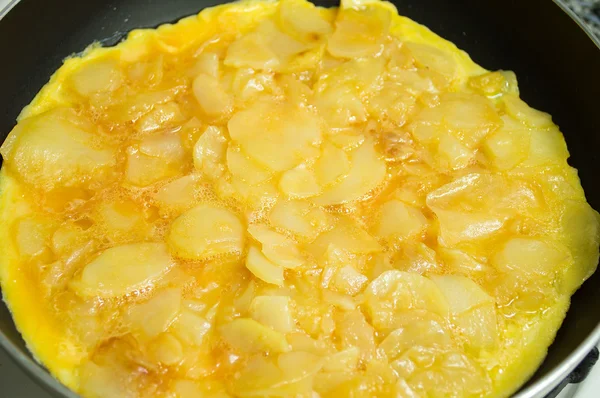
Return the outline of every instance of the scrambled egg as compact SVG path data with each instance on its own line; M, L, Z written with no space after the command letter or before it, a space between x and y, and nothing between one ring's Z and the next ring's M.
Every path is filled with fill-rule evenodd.
M343 0L340 9L321 9L303 0L244 1L222 5L154 30L135 30L115 48L90 47L80 56L69 58L25 109L0 150L4 158L0 183L0 280L4 297L30 350L61 382L86 397L311 396L506 397L523 384L541 362L568 308L570 295L594 272L598 259L598 215L587 203L575 170L567 165L568 152L562 136L549 115L533 109L519 99L516 77L510 71L486 72L452 44L398 13L389 2Z

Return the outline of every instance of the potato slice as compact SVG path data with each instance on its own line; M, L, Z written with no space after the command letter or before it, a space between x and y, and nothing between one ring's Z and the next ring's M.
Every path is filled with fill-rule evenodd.
M233 108L233 99L229 93L223 88L221 83L217 77L202 73L200 73L193 81L192 89L195 97L204 113L211 117L219 117L229 113Z
M530 107L516 95L506 95L502 97L502 101L508 114L517 120L533 128L547 128L553 126L552 118L549 114L536 110Z
M311 112L304 108L268 101L255 103L248 109L236 112L228 122L228 128L231 138L236 141L247 155L258 163L274 171L286 171L318 155L317 145L321 143L321 131L320 120Z
M530 217L534 214L542 214L543 208L542 199L536 189L529 181L518 178L507 178L504 174L486 173L473 173L462 176L447 184L429 193L426 200L427 205L436 213L440 226L440 240L445 246L450 247L459 243L487 238L495 234L503 228L507 220L513 217L521 216Z
M329 356L324 362L323 369L328 372L347 371L351 371L356 370L360 356L360 350L356 347L351 347L344 350L338 352Z
M214 180L219 178L225 170L225 163L227 147L227 139L220 128L213 126L208 126L195 144L193 154L195 169L202 172L208 177Z
M358 200L380 185L385 180L387 168L385 162L377 152L371 141L365 141L362 145L351 154L351 168L346 176L341 181L326 188L322 194L312 199L315 204L322 205L329 205L340 204Z
M272 328L276 331L283 333L288 333L292 331L295 325L291 310L291 301L290 297L284 296L257 296L251 302L249 310L251 317L258 322Z
M143 303L133 305L129 310L125 318L135 333L142 333L145 338L153 338L166 331L179 314L181 306L181 289L177 288L172 288L159 292L149 300Z
M335 289L344 293L350 296L354 296L363 290L369 281L367 277L358 271L351 265L345 265L337 270L332 280L332 284Z
M556 244L538 239L526 237L514 237L507 241L493 258L493 265L502 272L521 272L527 274L546 275L547 277L572 260L566 250L562 249Z
M39 217L25 217L16 221L13 230L16 246L20 255L24 258L29 258L41 255L48 249L52 235L52 224L46 219Z
M382 7L365 7L359 10L355 9L344 9L339 12L335 24L335 30L328 40L328 52L336 57L355 58L374 56L382 50L384 40L389 30L391 19L391 15L389 11Z
M280 68L275 67L276 70L280 70L289 63L293 61L294 56L310 49L309 43L299 41L281 31L272 20L267 19L262 22L255 31L265 37L269 47L276 55L278 60L280 61Z
M235 380L233 387L236 396L245 397L279 397L308 396L312 389L312 379L322 366L323 360L315 355L303 352L280 353L276 361L262 356L254 356L244 369L239 378Z
M204 260L222 254L235 253L239 254L243 251L244 241L244 229L242 223L237 215L226 209L208 204L202 204L189 210L177 218L172 224L167 239L170 248L174 255L181 258L192 260Z
M149 345L150 357L155 361L164 365L171 366L179 364L184 358L184 347L180 341L170 333L162 334Z
M305 260L296 243L285 236L272 230L265 225L259 224L254 224L248 227L248 232L258 241L262 244L262 254L275 264L284 268L294 269L304 264Z
M252 319L246 318L238 318L218 329L222 337L227 343L236 349L246 353L262 353L266 352L277 353L290 351L290 347L286 340L284 335Z
M431 280L438 286L446 298L449 304L450 313L453 315L452 322L459 330L465 339L468 346L477 350L481 349L492 348L497 344L498 338L496 311L494 299L489 295L478 285L467 277L455 275L444 275L442 276L431 276Z
M462 242L474 241L487 238L500 231L503 227L506 221L506 217L498 215L499 216L483 212L471 212L473 213L436 209L435 212L440 224L440 243L447 247L452 247Z
M445 51L429 45L415 42L406 42L404 44L414 59L417 66L440 74L445 78L451 81L456 77L458 70L458 66L454 58L451 53Z
M202 346L207 338L207 336L211 329L211 324L203 317L192 311L184 309L180 314L172 325L170 329L171 332L184 343L195 346Z
M119 61L115 59L104 59L94 62L89 62L81 67L72 75L68 81L79 94L85 96L89 96L98 92L111 92L117 90L122 84L124 79L120 68Z
M135 122L135 126L138 132L143 133L148 133L157 131L161 129L172 127L184 121L185 117L181 109L177 103L173 102L168 102L164 104L154 104L153 108L147 113L142 116Z
M146 155L154 157L163 158L171 162L181 159L184 155L184 149L180 137L176 134L159 134L155 135L152 135L142 140L139 144L139 151Z
M496 168L500 170L508 170L514 168L526 159L530 151L530 131L520 124L515 122L511 122L510 117L504 116L502 118L504 126L486 138L483 146L483 150L487 157L489 157Z
M453 323L464 338L467 346L475 350L494 349L498 344L499 337L498 330L498 322L495 305L487 303L454 316Z
M396 359L406 352L416 347L421 347L439 349L443 350L452 346L452 341L451 334L447 329L443 319L426 311L408 311L398 316L397 329L391 332L381 343L379 347L386 355L390 361Z
M272 70L278 67L281 63L275 52L270 48L268 38L261 34L256 32L252 32L242 36L231 44L228 48L226 56L224 60L225 65L237 68L242 68L247 67L258 70Z
M96 296L107 298L121 296L152 287L168 270L172 268L175 264L164 243L134 243L114 247L106 250L84 267L80 279L73 282L73 286L77 293L85 297Z
M464 276L454 275L433 275L429 278L438 286L448 302L450 312L453 314L458 314L469 310L480 305L494 303L494 299L490 296L478 285L470 279Z
M299 199L306 198L318 195L321 191L321 187L319 185L313 172L307 169L303 164L293 169L286 171L281 177L279 184L279 188L283 194L290 198Z
M300 39L308 40L315 35L322 36L329 34L333 29L329 21L325 20L317 8L312 4L296 0L283 0L279 6L279 15L281 26L290 33L297 35Z
M70 186L79 185L89 181L103 181L109 176L116 163L116 155L114 150L107 145L94 133L93 128L72 109L59 108L21 121L11 132L0 149L6 166L18 174L24 182L34 185L40 189L49 190L57 186Z
M368 323L360 309L355 309L355 310L341 313L339 318L336 322L335 336L339 339L341 349L347 349L353 347L358 347L361 351L363 357L367 357L376 346L375 341L375 330L372 325Z
M458 170L467 167L471 162L475 155L475 151L470 149L466 146L457 138L450 134L442 134L439 138L437 151L440 156L437 162L439 167L443 170Z
M365 292L366 308L371 318L372 323L378 330L388 330L396 327L401 312L412 309L426 310L442 316L448 316L448 302L441 291L434 282L418 274L394 270L385 272L370 283Z
M565 166L566 162L570 155L567 148L564 138L558 128L550 128L546 130L531 129L529 133L530 139L529 151L525 160L521 165L523 167L531 167L557 165Z
M440 97L439 104L435 107L423 109L416 117L411 127L411 132L416 140L425 143L439 140L442 135L454 134L467 149L476 149L486 136L501 127L502 122L491 101L486 97L473 94L455 93L446 93Z
M351 220L343 219L331 230L323 233L312 243L308 249L311 254L316 258L320 258L325 255L330 247L354 254L366 254L378 252L382 250L381 245L370 235L363 229Z
M560 219L560 227L565 240L565 244L569 247L572 256L577 268L564 282L564 291L571 292L578 288L585 280L591 276L597 267L599 254L597 248L600 237L599 215L589 204L582 201L568 200L565 204L565 208Z
M427 228L428 222L426 218L419 209L408 205L398 200L391 200L382 204L377 226L377 235L382 237L403 239L410 238L420 235Z
M227 166L230 172L236 177L249 184L253 185L261 183L269 179L272 175L269 170L259 165L251 159L236 145L230 142L227 151Z
M165 158L159 158L146 155L133 147L128 148L125 179L131 185L142 187L148 186L167 178L175 176L181 172L181 165L177 163L172 164Z
M161 210L174 211L183 211L187 210L193 206L196 200L196 195L195 190L197 179L197 175L189 175L174 180L163 186L154 196L155 200L161 208Z
M312 206L310 203L297 200L287 201L279 200L271 210L269 217L270 222L276 227L286 229L300 236L310 239L314 239L322 231L328 228L331 217L324 211L320 208Z
M351 164L345 151L329 143L325 143L322 147L321 154L315 165L315 173L317 180L320 185L325 186L335 182L339 179L347 175L351 168Z
M282 286L284 281L283 268L275 264L265 257L256 246L251 246L246 259L246 267L258 278L268 283Z

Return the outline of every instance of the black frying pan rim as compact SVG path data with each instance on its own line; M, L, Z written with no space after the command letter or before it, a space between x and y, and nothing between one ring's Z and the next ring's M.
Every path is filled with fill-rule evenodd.
M547 394L579 364L600 340L600 322L583 342L563 361L531 386L517 392L513 398L530 398L543 396ZM35 360L32 356L28 355L17 349L4 332L0 329L0 347L6 351L14 362L30 376L34 379L34 381L53 395L66 398L78 398L78 395L66 387L50 374L46 368ZM574 11L569 8L560 0L552 0L563 12L569 16L600 50L600 37L596 37L591 30ZM0 12L0 22L18 2L20 0L12 0ZM118 42L127 37L126 33ZM164 21L168 23L173 21Z

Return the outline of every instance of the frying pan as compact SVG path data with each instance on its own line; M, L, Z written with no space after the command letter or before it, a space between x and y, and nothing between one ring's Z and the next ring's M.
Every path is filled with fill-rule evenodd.
M468 52L476 62L491 70L504 69L516 71L523 99L534 107L551 113L564 134L571 153L570 164L577 168L589 202L595 209L600 209L600 185L597 180L600 170L600 79L600 42L594 39L573 13L557 1L542 0L394 0L399 12L423 24ZM79 52L95 40L110 46L123 39L130 30L141 27L155 27L224 2L212 0L20 0L0 21L0 141L5 139L21 109L29 103L66 56ZM574 296L571 307L543 363L533 377L515 396L519 398L541 398L555 393L557 387L586 356L600 338L600 271L588 280ZM2 302L0 306L0 343L31 376L51 393L59 397L77 397L57 382L32 358L14 325L7 309ZM337 6L336 0L321 0L314 3L323 6Z

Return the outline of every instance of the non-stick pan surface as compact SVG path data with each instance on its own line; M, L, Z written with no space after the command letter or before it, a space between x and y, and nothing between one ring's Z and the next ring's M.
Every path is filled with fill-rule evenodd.
M515 71L519 79L522 97L534 107L551 113L564 134L571 153L570 163L578 169L589 203L600 210L600 155L600 49L560 5L549 0L393 0L400 13L422 23L468 52L476 62L489 69L506 69ZM141 27L154 27L197 12L203 8L222 3L216 0L21 0L0 22L0 142L4 139L14 125L18 113L34 96L67 56L80 51L95 40L108 45L116 44L130 30ZM541 397L563 378L583 357L599 337L600 309L600 273L596 273L575 295L567 317L543 364L531 380L519 393L519 397ZM0 303L0 342L50 390L64 397L68 392L34 364L4 305ZM315 4L335 7L336 1L326 0Z

